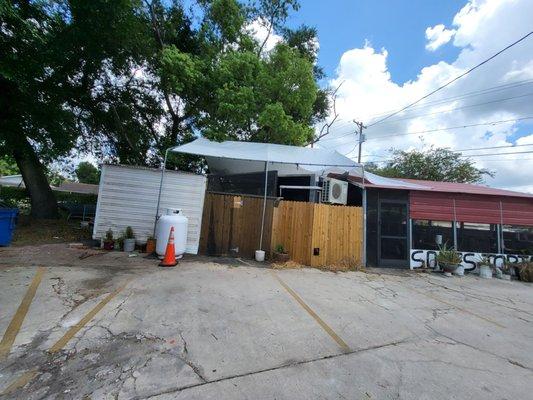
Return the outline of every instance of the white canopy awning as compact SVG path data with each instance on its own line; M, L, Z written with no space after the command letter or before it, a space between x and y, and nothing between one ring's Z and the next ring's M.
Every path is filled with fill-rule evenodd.
M209 157L224 158L238 160L269 162L275 163L313 166L336 167L345 167L347 168L359 166L356 162L334 150L329 150L318 148L309 148L276 144L232 141L214 142L204 138L199 138L190 143L172 148L171 151L175 152L198 155Z
M294 165L297 171L301 165L313 169L337 168L344 170L352 170L357 167L363 169L361 165L336 151L319 148L310 148L276 144L233 141L213 142L204 138L198 138L192 142L168 149L165 155L165 164L168 151L180 153L205 156L211 170L220 171L231 171L250 172L255 170L258 166L253 164L263 164L265 175L264 185L263 208L261 220L261 231L259 245L259 249L263 251L263 236L265 217L268 177L269 168L283 169L290 164ZM162 183L165 167L163 167L161 181Z

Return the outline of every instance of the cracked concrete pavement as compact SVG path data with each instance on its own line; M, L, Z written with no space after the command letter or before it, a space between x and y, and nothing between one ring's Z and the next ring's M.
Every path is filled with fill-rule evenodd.
M39 264L47 269L8 357L0 362L0 398L49 399L345 399L526 399L533 393L533 285L515 281L485 280L474 277L454 278L392 270L340 273L332 273L309 269L274 271L350 349L341 348L331 335L280 284L270 269L234 261L189 256L176 268L162 269L152 260L116 252L80 260L75 250L67 249L46 247L47 255L39 259L37 250L23 256L12 250L0 252L0 336L6 330ZM115 296L55 354L46 351L113 291L128 281L127 286ZM22 382L8 394L4 389L18 380Z

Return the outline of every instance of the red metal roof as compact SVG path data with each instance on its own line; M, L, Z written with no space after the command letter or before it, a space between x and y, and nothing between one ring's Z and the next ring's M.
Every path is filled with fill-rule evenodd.
M405 190L415 190L446 193L459 193L483 195L487 195L511 197L533 198L533 194L494 188L486 186L475 184L443 182L399 178L388 178L394 181L406 182L421 186L423 188L408 188L397 186L374 184L365 179L365 186L370 187Z

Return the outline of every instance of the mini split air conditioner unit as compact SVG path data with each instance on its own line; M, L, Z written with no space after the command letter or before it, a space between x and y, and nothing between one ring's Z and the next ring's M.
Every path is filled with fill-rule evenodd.
M348 186L348 182L343 181L331 178L326 178L323 182L321 200L323 203L340 204L346 205L347 201Z

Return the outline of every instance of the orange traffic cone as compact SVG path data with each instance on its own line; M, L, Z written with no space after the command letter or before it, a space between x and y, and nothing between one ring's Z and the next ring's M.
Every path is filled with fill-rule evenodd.
M174 237L174 227L171 227L168 241L165 253L165 255L159 266L166 267L171 267L177 265L178 263L176 260L175 254Z

